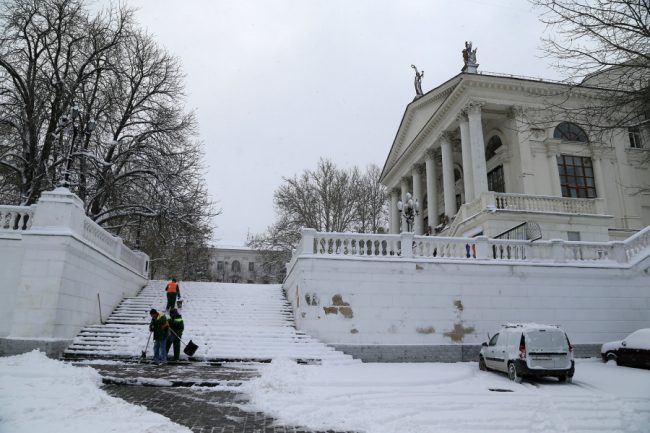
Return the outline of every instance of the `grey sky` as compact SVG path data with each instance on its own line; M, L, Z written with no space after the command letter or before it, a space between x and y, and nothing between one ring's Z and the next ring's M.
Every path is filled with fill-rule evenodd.
M473 40L481 70L553 78L558 75L548 67L549 61L540 58L539 39L545 29L526 0L432 0L424 1L346 0L127 0L128 4L139 8L137 17L142 26L157 37L159 43L181 59L186 75L187 107L197 111L201 138L206 146L207 183L210 194L224 212L215 219L215 236L219 243L242 244L248 233L262 232L274 221L273 192L283 179L315 166L319 156L327 157L344 167L374 163L382 167L404 110L414 95L412 63L425 72L421 87L426 92L460 72L464 40Z

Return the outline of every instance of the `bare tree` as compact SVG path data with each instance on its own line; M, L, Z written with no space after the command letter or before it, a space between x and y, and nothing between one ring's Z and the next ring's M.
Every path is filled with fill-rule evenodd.
M321 158L315 170L305 170L298 176L284 179L284 183L275 191L274 202L278 216L276 222L267 229L266 233L255 236L249 240L248 245L260 251L264 262L269 263L277 270L283 269L290 256L292 250L300 241L300 229L304 227L326 232L381 232L387 219L386 209L387 197L385 189L379 182L380 169L373 165L369 166L364 174L358 168L340 169L332 161Z
M137 28L132 11L126 7L110 8L91 15L82 0L8 0L0 10L0 148L0 182L3 200L26 205L34 203L43 191L64 183L84 201L87 215L131 244L141 246L160 264L179 262L185 276L191 273L189 264L195 261L187 251L207 244L211 234L212 218L217 214L209 200L203 179L202 144L197 140L195 116L184 109L183 76L179 60L160 47L151 36Z
M50 170L67 162L62 156L67 153L55 147L62 142L62 126L69 123L68 118L76 103L76 97L82 85L100 75L111 52L121 41L132 18L131 12L124 9L110 9L90 19L80 0L15 0L5 3L0 15L3 30L0 39L0 123L9 128L13 139L0 150L0 165L14 172L19 179L17 187L20 203L29 205L35 202L44 188ZM83 129L90 118L88 113L77 125ZM78 138L76 126L71 143Z
M586 127L592 133L605 134L619 128L634 128L647 125L650 118L650 0L529 0L541 10L541 19L548 27L550 37L544 39L543 51L551 58L556 60L555 66L562 72L570 83L580 79L579 84L566 86L565 98L555 98L552 104L552 111ZM573 106L566 101L575 94L587 90L592 90L592 101Z
M368 166L365 173L358 177L358 186L355 188L357 192L356 197L356 222L355 231L363 233L369 232L374 233L383 232L387 226L388 206L388 195L385 187L378 182L381 174L381 169L377 166L373 164Z

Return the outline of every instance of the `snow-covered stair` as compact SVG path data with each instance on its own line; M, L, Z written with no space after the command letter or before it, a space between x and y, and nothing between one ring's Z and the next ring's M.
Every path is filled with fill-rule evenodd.
M254 360L265 361L282 357L307 362L337 363L344 364L360 362L295 329L291 310L279 285L180 282L183 308L179 310L183 316L185 325L184 342L191 340L199 346L194 358L205 360ZM165 281L151 281L138 296L124 299L107 320L106 324L89 326L83 329L64 353L64 357L139 357L144 349L149 335L148 326L150 319L148 312L152 307L162 311L166 305ZM153 342L149 341L147 355L151 358Z

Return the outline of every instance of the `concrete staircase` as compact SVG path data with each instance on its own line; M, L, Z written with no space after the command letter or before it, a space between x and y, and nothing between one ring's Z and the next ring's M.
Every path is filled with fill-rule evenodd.
M180 310L185 322L184 342L191 340L200 346L192 360L215 361L256 361L267 362L275 358L290 358L300 362L346 364L358 361L295 329L292 312L279 285L265 285L181 282L181 293L184 304ZM166 281L152 281L136 297L124 299L103 325L93 325L83 328L64 353L64 358L100 358L135 359L140 357L147 344L149 317L148 311L152 308L163 310L166 303L164 289ZM147 358L152 356L153 340L147 346Z

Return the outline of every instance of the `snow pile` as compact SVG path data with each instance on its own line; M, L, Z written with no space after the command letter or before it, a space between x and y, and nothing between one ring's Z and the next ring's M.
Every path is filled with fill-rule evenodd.
M0 358L0 431L18 433L48 432L54 433L89 432L97 433L106 432L178 433L191 432L186 428L174 423L161 415L147 411L144 407L132 405L111 396L99 388L101 384L101 376L90 367L75 367L62 362L49 359L42 352L34 351L23 355Z
M281 423L321 430L362 431L367 433L488 432L556 432L560 431L646 433L650 431L650 376L649 371L619 367L593 360L579 361L573 384L561 384L555 379L541 379L533 383L515 384L503 374L479 371L476 363L437 364L367 364L340 366L299 365L282 359L260 368L261 377L241 386L251 399L251 410L263 411L279 419Z

